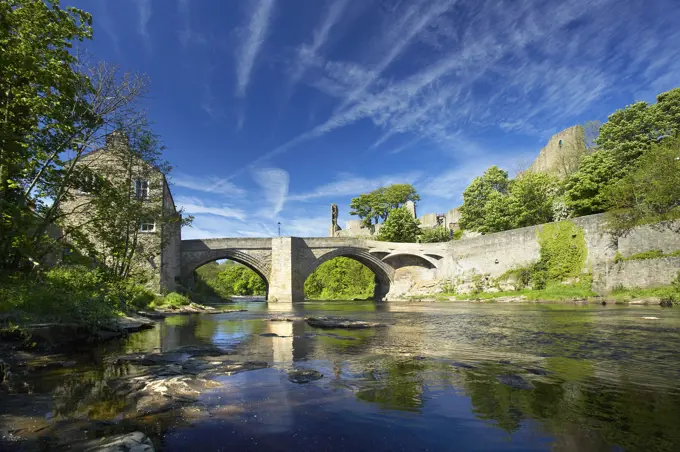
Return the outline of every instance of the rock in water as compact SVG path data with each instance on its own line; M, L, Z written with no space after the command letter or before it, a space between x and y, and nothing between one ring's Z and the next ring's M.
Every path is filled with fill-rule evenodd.
M288 378L291 382L301 384L308 383L322 378L323 374L322 373L312 369L297 369L292 371L288 373Z
M362 321L338 318L318 317L310 317L305 319L309 326L320 328L327 328L332 329L336 328L355 329L359 329L381 327L385 326L384 324Z
M137 431L129 434L107 437L94 441L88 442L83 450L90 452L154 452L155 450L152 442L148 436L141 432Z
M533 389L533 386L522 377L518 375L500 375L502 376L497 376L497 380L502 384L517 389L522 389L524 390Z

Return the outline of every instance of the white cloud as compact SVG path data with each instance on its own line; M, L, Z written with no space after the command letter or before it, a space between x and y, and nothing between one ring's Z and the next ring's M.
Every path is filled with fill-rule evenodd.
M454 0L434 0L423 7L424 3L410 3L406 12L395 21L387 21L386 26L387 30L382 40L385 44L380 46L379 53L382 57L372 69L372 76L347 93L345 100L337 109L341 110L363 95L365 91L404 51L415 37L425 29L431 21L447 11L455 2Z
M320 186L309 192L296 194L287 197L289 201L306 201L321 198L335 198L352 196L371 191L383 186L399 183L408 183L412 184L419 180L422 174L421 172L411 172L407 173L383 176L372 178L361 177L349 174L342 174L333 182Z
M197 32L191 27L190 0L178 0L177 6L181 24L181 28L178 34L178 38L183 49L186 49L190 43L197 44L206 44L208 41L205 35L199 32Z
M209 176L199 177L193 176L183 173L173 173L171 181L172 185L197 191L218 194L227 197L242 197L246 195L246 190L237 186L228 180L215 176Z
M240 220L244 220L247 218L247 214L242 209L236 208L226 204L216 205L205 204L201 199L193 197L187 197L179 196L174 200L177 206L184 209L184 211L190 214L207 214L219 216L227 218L232 218Z
M307 43L303 44L296 49L296 59L291 77L291 85L297 84L308 69L313 66L320 64L321 59L318 53L325 44L328 39L331 30L341 16L347 5L348 0L335 0L327 9L325 13L324 18L320 25L314 30L311 43Z
M236 60L236 70L237 80L236 95L241 97L245 96L250 81L251 73L258 55L267 35L270 21L274 7L275 0L256 0L245 34L244 39L238 50Z
M152 12L151 4L151 0L138 0L136 3L138 11L138 25L137 29L139 34L142 36L144 43L145 47L150 51L151 43L151 39L148 30L148 25Z
M270 207L262 212L263 216L272 218L278 215L282 209L287 197L289 184L289 176L287 171L277 168L263 168L253 171L253 179L262 187L266 200L270 203Z
M462 193L472 181L476 177L481 176L485 170L494 165L509 172L512 178L516 169L527 161L533 161L536 157L539 151L517 151L510 154L501 155L488 153L484 154L478 158L462 161L452 168L441 173L428 178L426 184L420 186L418 191L421 195L453 200L459 203L462 202Z
M395 134L410 133L430 140L449 152L475 154L481 147L471 138L499 128L507 132L532 136L542 142L553 130L575 124L610 96L621 96L621 88L629 87L628 96L640 92L639 86L651 86L657 91L671 88L680 73L680 47L668 48L667 43L680 38L672 24L675 16L665 13L662 4L648 6L658 19L653 25L624 20L625 14L614 18L608 13L615 8L633 16L640 16L639 7L630 2L622 5L612 0L593 0L586 9L582 0L565 0L557 4L538 3L532 0L480 0L476 2L455 3L432 1L400 3L386 22L392 29L375 28L380 34L366 44L371 50L366 61L332 61L319 54L304 79L305 83L339 100L341 104L325 121L257 158L254 163L259 164L296 146L367 118L384 131L373 146L378 147ZM416 45L428 46L432 50L414 55L413 64L418 70L404 76L404 66L389 73L396 61ZM654 48L666 48L664 53L654 52Z

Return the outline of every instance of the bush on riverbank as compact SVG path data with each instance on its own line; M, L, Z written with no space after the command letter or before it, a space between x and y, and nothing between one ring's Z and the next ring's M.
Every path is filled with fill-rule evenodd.
M191 304L191 300L185 296L175 292L171 292L163 297L158 297L152 302L149 305L150 308L163 307L177 308Z
M55 267L43 273L29 275L25 274L5 275L0 281L0 314L17 323L40 322L54 322L78 324L94 330L124 312L145 307L157 297L141 285L129 280L117 281L110 278L101 270L76 265Z

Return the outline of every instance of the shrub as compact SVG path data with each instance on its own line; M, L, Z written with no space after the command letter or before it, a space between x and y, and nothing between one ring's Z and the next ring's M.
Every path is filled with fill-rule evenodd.
M420 241L423 243L429 243L446 242L451 240L452 236L450 232L446 228L439 226L439 227L428 229L421 229L420 236Z
M185 306L191 303L190 299L183 295L174 292L166 294L162 301L162 305L170 306L175 307Z

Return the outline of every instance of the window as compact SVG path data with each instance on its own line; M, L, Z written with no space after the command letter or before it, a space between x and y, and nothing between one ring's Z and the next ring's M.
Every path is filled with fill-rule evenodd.
M155 222L146 220L141 223L140 227L140 231L143 232L154 232L155 230Z
M148 180L140 179L135 180L135 194L138 199L146 200L149 196L149 185Z
M563 146L563 140L560 139L558 144L560 148L561 147Z

